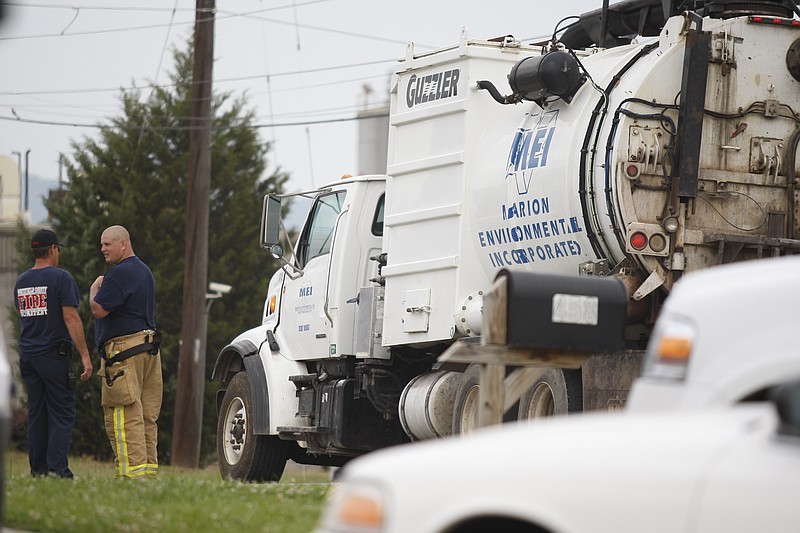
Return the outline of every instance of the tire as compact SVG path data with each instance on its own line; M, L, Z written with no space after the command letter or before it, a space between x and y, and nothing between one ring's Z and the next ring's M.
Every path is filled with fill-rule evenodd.
M462 382L455 396L454 405L452 433L454 435L469 433L478 427L480 382L480 365L470 365L464 373ZM503 423L517 420L517 410L518 404L514 404L503 416ZM507 372L512 370L508 367Z
M276 482L281 479L288 457L289 449L286 441L281 441L277 435L253 435L253 409L250 379L245 371L236 374L230 382L223 398L217 423L217 446L219 467L221 475L224 479L232 479L251 482Z
M462 382L456 394L454 404L452 434L457 435L469 433L478 427L480 368L476 365L470 365L464 373Z
M580 369L564 369L550 368L520 397L518 416L520 420L527 420L544 417L570 414L582 411L583 396L582 391L582 378Z

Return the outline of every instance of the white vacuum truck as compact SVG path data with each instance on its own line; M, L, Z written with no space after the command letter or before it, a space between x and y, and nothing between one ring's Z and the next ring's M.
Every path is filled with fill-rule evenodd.
M632 0L582 15L575 25L555 29L551 43L521 44L509 36L484 42L463 37L457 46L418 54L412 43L395 71L391 92L388 175L345 178L304 194L315 201L292 249L281 230L281 196L266 196L260 244L283 263L270 282L261 325L239 335L219 353L211 378L227 383L218 400L218 452L222 476L246 480L279 480L288 458L303 464L341 465L351 457L388 445L467 431L476 423L480 371L466 359L441 357L461 345L509 361L516 349L536 350L541 361L569 352L596 353L576 368L556 363L533 383L517 383L507 392L505 420L621 407L639 370L644 348L663 301L683 272L735 261L790 254L800 249L795 182L800 119L793 108L800 98L800 26L794 1L730 1ZM497 280L503 280L502 310L488 327L484 306Z

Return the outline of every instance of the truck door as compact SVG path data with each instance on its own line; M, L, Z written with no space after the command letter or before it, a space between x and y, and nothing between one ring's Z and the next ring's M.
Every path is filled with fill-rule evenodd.
M286 328L284 338L292 345L288 351L296 359L322 358L328 356L330 321L326 311L327 286L330 269L331 251L339 218L347 191L337 191L318 196L313 205L297 246L297 262L303 270L303 275L297 279L292 280L287 277L283 292L281 315L281 327Z

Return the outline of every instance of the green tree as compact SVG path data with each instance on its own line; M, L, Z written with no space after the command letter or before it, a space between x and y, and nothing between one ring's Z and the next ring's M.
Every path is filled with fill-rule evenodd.
M67 161L68 188L47 202L53 228L69 245L61 255L61 266L72 272L83 293L81 311L93 355L97 353L94 341L94 323L88 304L89 285L108 268L99 252L99 237L106 227L119 223L129 230L134 251L152 269L156 282L156 323L164 338L162 349L164 384L164 401L159 423L159 454L162 461L169 462L178 361L182 302L186 187L188 176L189 133L188 124L192 61L191 52L175 51L171 86L156 88L148 99L137 89L122 92L122 114L101 130L97 138L74 143L72 158ZM259 323L268 279L278 266L258 246L261 200L266 192L282 192L288 176L278 170L263 180L269 145L261 142L254 126L254 111L246 106L245 98L215 93L213 105L212 164L209 241L209 279L233 286L233 290L215 303L209 312L206 377L210 376L217 352L237 334ZM78 421L73 436L73 452L101 458L111 457L111 449L103 428L99 378L92 379L89 384L78 384ZM201 460L214 456L216 411L214 399L218 385L207 381Z

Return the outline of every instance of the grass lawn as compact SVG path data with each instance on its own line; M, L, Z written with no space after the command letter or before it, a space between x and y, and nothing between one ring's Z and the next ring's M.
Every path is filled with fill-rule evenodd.
M30 477L26 453L8 452L5 459L6 478L5 487L4 522L6 527L41 532L158 532L162 533L195 531L200 532L224 531L294 533L311 531L318 522L325 496L330 486L328 472L316 467L300 467L290 462L280 484L245 484L221 479L216 467L200 470L190 470L161 466L157 478L148 480L115 480L113 464L78 458L70 458L70 467L76 476L74 480Z

